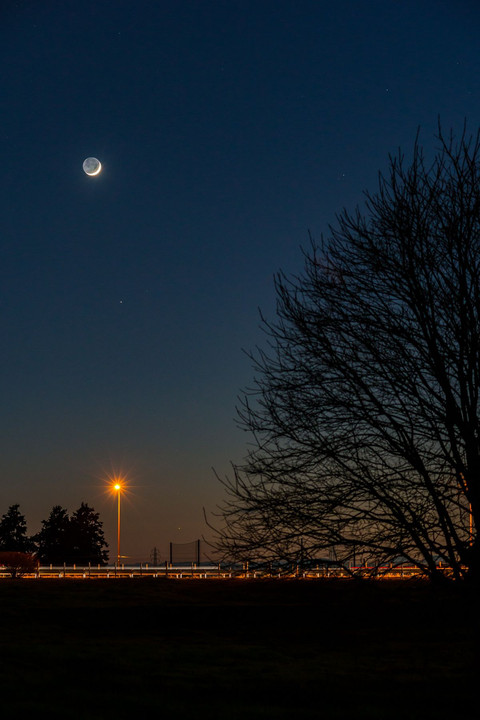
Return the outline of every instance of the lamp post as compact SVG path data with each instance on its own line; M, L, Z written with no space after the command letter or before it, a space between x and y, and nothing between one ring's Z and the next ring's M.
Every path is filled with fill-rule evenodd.
M121 484L117 482L114 486L114 489L117 493L117 501L118 499L117 506L117 567L119 567L120 561L120 522L121 500L121 494L122 488Z
M473 544L473 514L472 505L470 501L468 501L469 507L469 546L471 547ZM463 473L460 473L460 486L463 490L465 495L466 495L468 491L468 487Z

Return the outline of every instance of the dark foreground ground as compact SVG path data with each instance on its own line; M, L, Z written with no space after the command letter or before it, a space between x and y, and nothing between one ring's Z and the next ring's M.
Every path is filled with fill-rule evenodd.
M434 590L426 583L332 581L278 580L166 580L145 578L136 580L0 580L0 705L3 717L108 718L206 718L231 720L283 718L385 719L472 718L471 699L477 696L480 678L474 646L478 628L478 599L471 593Z

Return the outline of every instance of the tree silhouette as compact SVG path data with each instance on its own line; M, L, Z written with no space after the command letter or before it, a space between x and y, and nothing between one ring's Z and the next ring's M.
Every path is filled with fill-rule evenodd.
M65 563L69 564L73 554L70 528L71 522L67 510L58 505L53 507L48 519L42 521L42 530L36 535L35 539L38 547L37 554L40 562L57 565Z
M36 556L31 553L27 553L14 551L0 551L0 566L4 567L6 572L9 573L12 579L20 578L29 573L34 573L38 570L39 562Z
M82 503L80 507L72 516L70 523L70 532L72 552L72 562L78 564L106 564L108 561L108 553L106 549L108 545L104 538L104 534L102 524L99 518L99 514L94 512L94 509L90 507L86 503Z
M35 549L35 545L31 538L27 537L27 527L25 517L19 512L19 503L9 507L8 511L3 515L0 521L0 551L28 553Z
M439 149L430 165L417 141L409 164L401 153L391 158L388 176L380 176L378 192L365 194L365 208L341 214L328 236L306 250L304 270L298 277L276 276L277 320L263 321L269 345L252 353L257 378L239 408L240 425L253 435L253 446L244 463L234 467L234 477L222 480L227 496L218 513L221 518L216 544L223 556L240 559L251 557L312 560L333 553L347 567L361 556L372 566L403 560L415 565L433 579L444 577L438 562L447 564L451 578L480 580L480 547L477 534L480 506L480 136L446 137L439 129Z
M38 557L42 563L70 565L74 564L85 565L89 563L96 564L105 564L108 560L108 553L104 548L108 547L104 537L102 525L98 515L87 503L82 503L79 509L70 517L66 509L58 505L53 507L47 520L42 521L42 529L35 538L38 545Z

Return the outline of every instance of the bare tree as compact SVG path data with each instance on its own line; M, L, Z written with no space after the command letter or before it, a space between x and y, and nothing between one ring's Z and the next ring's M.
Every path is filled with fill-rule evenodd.
M258 558L313 559L333 553L348 568L361 554L374 566L402 560L414 564L433 579L443 577L438 563L448 565L452 579L479 579L480 561L477 531L480 508L480 437L479 414L480 368L480 136L446 137L439 129L439 148L431 165L417 140L410 163L401 153L391 158L388 176L380 175L378 192L365 194L365 207L352 213L344 211L321 243L311 242L302 274L293 278L281 273L276 277L277 319L273 322L262 321L268 337L267 348L252 352L256 375L253 387L246 392L239 410L241 426L253 435L253 445L243 465L235 466L233 477L222 480L226 490L216 544L222 555L238 559Z
M39 566L38 560L34 554L16 551L0 551L0 567L14 579L23 577L26 574L36 573Z

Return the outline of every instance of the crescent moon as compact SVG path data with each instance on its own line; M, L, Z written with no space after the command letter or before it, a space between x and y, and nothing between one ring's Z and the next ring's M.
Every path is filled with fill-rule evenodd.
M83 169L85 173L89 176L94 176L99 174L102 168L101 162L97 158L89 157L84 160L83 165Z

